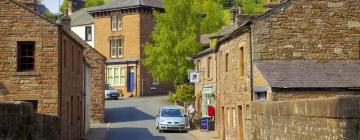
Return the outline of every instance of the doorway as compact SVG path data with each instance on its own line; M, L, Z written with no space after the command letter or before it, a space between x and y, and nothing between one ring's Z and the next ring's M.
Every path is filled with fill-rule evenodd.
M238 129L239 133L238 131L239 137L238 135L239 139L240 140L244 140L244 132L243 123L243 119L242 106L238 106Z
M222 140L225 140L225 126L226 122L225 117L225 107L222 107L221 112L221 121L222 119L221 128L222 126L221 132Z
M128 84L129 82L128 86L128 90L131 94L132 96L134 89L135 80L135 76L134 73L135 75L134 67L129 67L129 71L128 75L129 79L128 77Z

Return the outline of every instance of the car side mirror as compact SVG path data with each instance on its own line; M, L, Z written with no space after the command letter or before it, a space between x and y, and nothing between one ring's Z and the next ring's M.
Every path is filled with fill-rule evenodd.
M157 117L159 117L159 114L154 115Z

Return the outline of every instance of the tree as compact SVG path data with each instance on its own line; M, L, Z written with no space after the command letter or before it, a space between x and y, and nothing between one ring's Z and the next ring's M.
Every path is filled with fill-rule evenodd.
M106 1L102 0L86 0L85 3L85 7L90 7L102 5L105 3L111 2L111 0L104 0ZM61 5L60 12L61 10L61 15L63 15L65 9L67 8L69 0L63 0L62 4Z
M155 79L159 79L161 81L174 81L175 86L176 85L186 82L188 70L192 69L193 63L186 58L191 57L200 51L202 47L197 41L199 33L205 34L215 32L225 24L223 13L224 14L222 6L215 0L164 0L163 5L166 12L164 13L155 12L155 16L157 23L155 30L152 34L153 43L145 45L145 52L146 58L143 63L147 68ZM206 13L206 17L201 16Z
M86 0L85 5L85 7L90 7L102 5L105 3L104 0Z
M241 7L242 13L247 14L256 14L263 13L265 11L265 7L267 3L266 0L234 0L234 3L239 6Z

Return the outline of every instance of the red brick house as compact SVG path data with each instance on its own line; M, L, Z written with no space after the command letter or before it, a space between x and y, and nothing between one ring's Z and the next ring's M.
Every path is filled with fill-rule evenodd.
M40 124L39 133L41 139L59 139L66 140L79 139L85 134L84 107L85 84L84 82L85 64L92 65L85 61L84 51L87 50L86 54L97 53L98 62L105 61L100 54L89 49L88 45L74 33L70 29L68 18L63 18L62 23L58 24L35 12L29 0L1 0L0 5L0 101L27 101L33 103L36 112L39 117L38 122ZM96 93L103 94L104 86L99 86ZM97 73L103 74L104 70ZM98 80L103 81L102 76Z

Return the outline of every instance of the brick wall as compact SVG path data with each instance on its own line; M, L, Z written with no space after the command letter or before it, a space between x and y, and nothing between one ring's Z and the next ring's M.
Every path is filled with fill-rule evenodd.
M87 47L84 53L86 61L90 66L92 68L91 73L92 77L91 82L91 111L90 117L91 121L97 121L102 122L104 121L105 105L104 95L105 91L105 87L104 83L105 79L105 58L98 52L90 46L87 46Z
M283 60L314 59L322 59L326 60L331 59L359 59L360 25L360 3L356 0L338 1L340 0L290 0L290 5L276 13L270 16L265 15L264 18L257 21L252 25L252 40L254 51L254 60Z
M277 139L308 140L308 139L327 140L351 140L360 139L360 117L359 110L360 96L346 96L344 97L338 97L323 99L315 99L291 101L275 102L253 102L251 105L252 122L253 128L250 139L258 140Z

